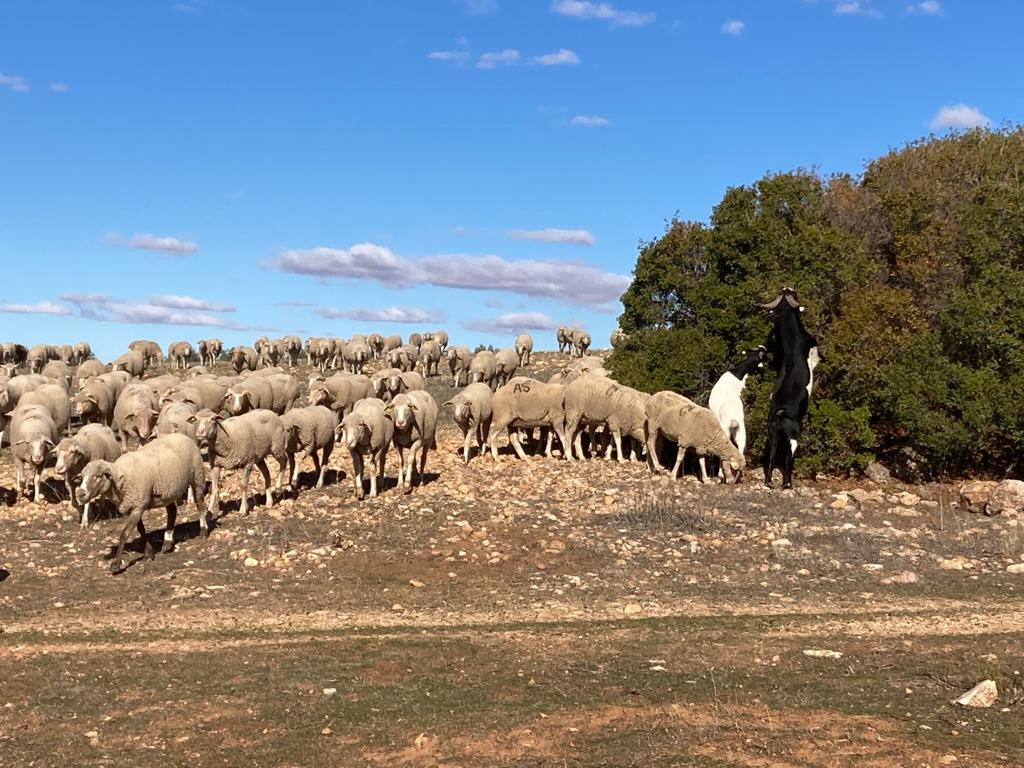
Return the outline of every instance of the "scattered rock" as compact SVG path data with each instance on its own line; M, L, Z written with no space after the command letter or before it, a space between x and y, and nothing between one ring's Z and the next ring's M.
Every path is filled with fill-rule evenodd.
M833 500L830 505L830 508L840 510L848 508L851 505L846 497L840 497Z
M896 584L910 584L918 582L918 577L916 573L912 571L903 571L896 575L883 578L880 583L885 585Z
M960 502L969 512L976 513L981 513L986 511L987 502L998 484L994 481L972 481L966 483L961 487L960 494Z
M841 659L843 654L834 650L818 649L805 649L802 653L806 656L814 658Z
M966 707L985 708L989 707L998 699L998 689L996 683L992 680L984 680L955 700L955 704Z
M337 693L337 689L332 687L322 689L323 695L329 697L333 696Z
M408 583L415 588L423 588L425 585L425 583L417 579L413 579Z
M874 482L879 485L888 485L893 481L889 470L877 461L874 461L869 463L865 470L865 475Z
M260 564L258 560L250 556L249 556L244 559L243 565L248 568L256 567Z
M884 496L880 490L868 490L861 488L857 488L848 492L848 495L861 504L872 502L880 502L884 500Z
M774 548L783 548L791 546L791 541L787 538L778 538L770 542Z
M998 483L985 504L985 515L991 515L1018 513L1024 510L1024 481L1008 479Z
M903 491L898 495L900 504L906 507L912 507L918 504L921 500L920 496L906 491Z
M973 564L968 560L960 555L949 559L939 559L938 564L940 569L945 570L961 571L967 568L973 567Z
M1016 563L1009 565L1006 569L1007 572L1013 574L1024 574L1024 563Z

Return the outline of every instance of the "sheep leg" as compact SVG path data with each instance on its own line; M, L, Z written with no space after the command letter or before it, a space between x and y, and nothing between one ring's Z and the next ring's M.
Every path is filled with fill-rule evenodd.
M353 477L355 492L357 499L363 499L365 495L363 488L363 458L359 451L350 451L353 464Z
M621 431L617 429L612 431L612 437L614 441L615 450L618 458L618 463L626 463L626 458L623 452ZM611 459L611 443L609 443L609 448L605 457Z
M162 552L168 553L174 551L175 547L175 538L174 540L177 512L177 504L171 504L166 507L167 520L163 538ZM191 486L189 490L191 493Z
M290 451L287 453L288 469L290 479L289 486L289 490L298 485L299 475L299 464L296 460L295 456L295 452Z
M249 483L252 469L252 465L248 465L243 468L240 486L241 493L240 510L243 515L248 515L249 511L248 507L249 497Z
M683 462L686 451L685 447L679 444L677 451L677 456L675 464L672 470L672 479L674 480L678 479L678 474Z
M41 486L42 474L42 470L37 466L34 470L34 502L39 504L42 500Z
M709 480L706 468L706 460L704 456L698 456L698 464L700 469L701 481L704 484L708 483L708 479Z
M508 431L509 442L520 459L525 461L527 457L520 444L520 439L517 431L510 427Z
M142 520L143 510L139 509L132 510L121 532L118 546L114 557L110 566L110 571L115 574L123 569L123 552L129 530L136 526L144 542L144 557L149 557L152 553L152 548L145 533L145 529Z
M207 504L208 511L212 514L219 514L220 467L213 467L211 473L211 488L210 497Z
M477 439L480 440L479 435L479 424L476 429L468 428L464 431L463 453L464 463L468 464L469 462L471 437L472 437L474 431L477 432Z
M383 485L385 478L385 471L387 451L387 444L381 450L379 458L379 475L382 485Z
M256 464L264 480L265 486L265 498L267 507L272 507L274 503L273 491L270 472L265 459ZM283 474L279 473L279 482L282 475ZM283 471L285 467L280 468Z
M552 458L553 452L553 447L554 435L552 430L548 429L546 439L545 456L548 458ZM562 443L562 449L565 453L567 442L566 444L564 433L559 435L560 440Z
M498 461L498 448L496 439L491 439L493 440L489 440L489 443L493 460Z
M377 457L371 454L371 462L370 489L370 497L375 498L378 494L378 490L377 486L378 476L383 480L383 470ZM400 454L399 465L399 473L401 473L402 460Z
M585 460L582 443L583 431L582 427L571 430L567 428L566 432L570 439L571 446L566 457L573 461L573 454L581 460Z
M326 458L322 464L322 462L315 447L311 450L310 455L314 463L314 470L317 475L317 481L315 487L319 488L323 487L324 481L324 477L326 466ZM327 450L325 447L325 454Z
M207 516L207 512L203 497L205 483L195 479L192 485L192 493L197 515L201 529L201 534L204 539L209 537L209 532Z
M424 476L427 460L428 446L424 444L421 444L419 452L420 461L419 470L419 483L422 487L424 480Z
M404 446L399 445L395 445L398 453L399 462L397 481L398 487L403 487L404 472L406 464L405 455L406 455Z

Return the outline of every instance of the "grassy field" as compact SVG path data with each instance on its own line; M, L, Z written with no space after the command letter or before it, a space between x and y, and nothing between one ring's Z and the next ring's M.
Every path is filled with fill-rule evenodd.
M455 453L460 439L446 418L427 484L408 497L389 487L379 499L356 502L348 475L349 459L337 451L330 484L239 515L234 477L224 486L224 513L204 542L190 507L179 512L178 550L143 564L134 541L126 573L111 577L106 568L121 522L105 517L81 532L53 483L50 501L0 507L0 764L3 768L146 764L161 766L1007 766L1024 764L1020 701L1024 700L1024 577L1005 571L1024 551L1017 520L974 518L955 506L954 487L878 488L865 482L820 481L789 492L769 491L750 478L738 488L654 479L638 464L476 458L466 467ZM985 677L997 680L1001 697L990 709L962 709L950 701ZM0 488L13 488L13 469L5 451L0 468ZM158 546L163 514L146 515ZM544 378L558 361L541 355L537 372ZM451 391L445 382L430 382L438 398Z

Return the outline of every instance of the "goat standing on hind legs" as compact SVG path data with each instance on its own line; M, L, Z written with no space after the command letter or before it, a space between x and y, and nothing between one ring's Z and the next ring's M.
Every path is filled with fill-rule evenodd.
M803 310L793 289L785 288L777 298L761 307L771 312L774 322L766 346L777 375L770 402L768 427L763 464L766 485L771 487L774 468L778 466L783 475L783 488L791 488L795 456L813 384L813 371L819 360L817 341L805 330L800 314Z

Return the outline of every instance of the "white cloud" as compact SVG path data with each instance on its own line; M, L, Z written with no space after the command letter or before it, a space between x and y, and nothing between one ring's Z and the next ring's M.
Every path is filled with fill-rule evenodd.
M23 77L16 75L6 75L0 71L0 87L6 87L14 92L21 93L28 92L30 89Z
M953 105L943 106L937 113L930 123L931 130L935 131L945 129L969 129L989 126L992 121L977 108L962 103Z
M461 0L461 4L465 6L467 12L472 15L490 15L498 12L499 8L499 4L498 0Z
M171 9L177 12L185 14L195 14L199 13L199 9L196 5L189 3L175 3L171 5Z
M495 334L515 334L530 331L553 330L557 327L555 322L546 314L539 312L524 312L520 313L506 313L494 318L468 321L463 326L469 330Z
M392 306L380 309L349 309L343 310L331 308L318 310L318 314L327 319L343 318L363 322L407 323L416 324L443 322L447 321L447 315L442 311Z
M606 117L595 115L590 116L582 115L576 115L571 119L571 124L575 126L592 127L602 127L609 126L612 122Z
M924 0L924 1L911 4L907 8L907 12L912 14L929 15L941 15L943 11L940 3L936 0Z
M173 237L161 237L144 233L137 233L128 238L124 238L115 232L109 232L104 239L109 243L124 247L183 255L184 254L196 254L199 250L198 245L194 242L183 240Z
M287 300L285 301L273 302L273 306L296 308L306 308L314 306L313 302L306 300Z
M60 82L52 82L49 87L52 92L59 93L66 93L69 91L69 87L67 84Z
M508 231L508 236L513 239L537 241L551 243L564 243L586 245L590 246L595 245L597 241L593 234L584 229L573 229L548 228L539 230L533 230L513 229Z
M33 304L28 304L6 303L0 304L0 312L16 314L41 314L63 316L70 315L71 311L68 307L48 301L43 301Z
M463 64L467 62L471 55L467 51L457 50L447 50L445 51L431 51L427 56L429 60L440 61L448 61Z
M488 52L481 55L476 63L476 67L480 69L493 69L500 65L513 65L518 62L520 55L518 50L514 49L503 49L505 50L494 52Z
M738 20L727 20L721 27L721 31L726 34L734 36L739 36L745 30L745 22Z
M469 234L469 230L466 226L458 225L451 229L451 234L455 236L465 236Z
M322 278L343 278L374 281L388 289L421 285L484 291L503 291L535 297L554 299L569 303L609 310L629 285L629 276L605 272L595 266L558 260L529 260L511 261L495 255L446 254L414 259L399 257L383 246L365 243L346 249L319 248L286 251L277 259L263 265L270 269Z
M212 312L236 312L236 307L232 305L215 303L189 296L166 294L158 294L149 297L149 303L156 306L174 309L194 310Z
M656 18L654 13L618 10L611 2L592 2L588 0L556 0L552 3L551 12L580 19L593 19L611 22L611 26L643 26L653 22Z
M534 63L544 66L567 65L577 65L581 63L581 60L575 52L569 49L562 48L559 51L543 55L537 56L533 58Z
M853 0L847 1L837 2L833 11L839 15L862 15L877 19L883 17L882 13L871 6L869 0Z

